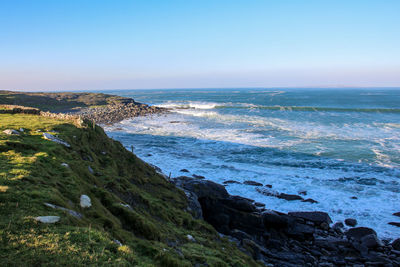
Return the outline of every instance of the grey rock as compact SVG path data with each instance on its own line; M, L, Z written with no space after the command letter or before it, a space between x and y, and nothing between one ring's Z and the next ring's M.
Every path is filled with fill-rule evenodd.
M190 173L189 172L189 170L185 169L181 169L180 172Z
M393 241L391 245L392 245L392 246L395 250L399 250L400 252L400 238L397 238L397 239Z
M43 133L43 135L44 139L49 140L62 145L69 148L70 146L70 144L49 133Z
M83 218L83 215L81 213L65 208L54 204L48 203L44 203L45 206L55 209L59 209L64 211L71 215L72 216L79 219Z
M88 166L88 171L92 174L94 174L94 170L90 167L92 166Z
M400 222L389 222L388 224L393 226L400 227Z
M49 224L58 222L60 219L60 217L58 216L38 216L40 217L36 217L35 220L43 223L49 223Z
M83 208L88 208L92 206L90 197L86 195L81 195L80 200L80 206Z
M226 180L228 181L225 181L222 183L226 185L227 184L242 184L240 182L232 180Z

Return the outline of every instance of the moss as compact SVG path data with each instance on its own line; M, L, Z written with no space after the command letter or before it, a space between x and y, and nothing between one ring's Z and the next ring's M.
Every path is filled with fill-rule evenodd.
M231 243L219 237L216 231L204 221L193 219L191 215L185 211L187 204L184 193L168 182L145 163L124 148L120 143L109 138L100 127L85 124L78 126L65 121L31 115L18 114L14 115L0 114L0 132L9 128L25 128L25 132L18 136L0 134L0 254L2 265L9 266L91 265L106 266L191 266L197 263L213 266L258 266L255 262L241 252ZM44 139L38 130L58 132L58 137L71 144L69 148ZM60 216L61 220L55 224L47 225L36 222L35 217L48 215ZM45 201L81 213L83 218L77 219L65 211L44 206ZM79 206L80 194L87 194L91 199L93 206L85 210ZM189 234L195 237L196 243L189 242L185 236ZM118 246L114 240L119 240L124 245ZM66 162L69 167L61 166ZM89 166L93 169L93 173L89 171Z

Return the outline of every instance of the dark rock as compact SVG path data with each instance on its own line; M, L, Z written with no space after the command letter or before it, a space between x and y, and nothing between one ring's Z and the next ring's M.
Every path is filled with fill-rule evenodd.
M355 227L357 224L357 220L352 218L346 218L348 219L344 219L346 220L344 221L347 226Z
M392 247L396 250L400 251L400 238L399 238L395 240L394 240L391 245L392 245Z
M297 193L300 195L305 195L303 196L307 195L307 191L301 191Z
M185 169L181 169L180 172L184 172L189 173L189 170Z
M301 201L303 202L307 202L315 204L313 203L319 203L319 202L313 199L309 198L307 199Z
M265 187L270 188L272 188L272 185L270 184L266 184Z
M400 227L400 222L390 222L387 224L392 225L398 227Z
M263 219L263 221L266 228L286 228L288 225L290 219L289 216L282 214L277 213L279 212L271 211L266 211L262 213Z
M359 198L355 196L354 196L353 196L350 198L355 200Z
M198 219L202 219L203 218L202 213L202 208L198 200L198 198L196 194L190 191L186 190L184 190L186 196L188 200L188 206L189 210L192 214L194 218Z
M228 198L229 196L224 186L221 185L207 180L187 180L180 185L185 189L194 193L198 196L199 200L201 198L207 197L212 198Z
M297 222L293 222L295 223L290 224L287 230L287 234L292 237L298 239L302 240L312 238L313 235L315 231L314 227L304 224Z
M400 217L400 212L397 212L392 214L395 216L396 216Z
M200 175L193 174L192 176L197 179L205 179L205 177Z
M383 245L381 241L379 240L375 234L370 234L361 238L361 244L367 247L368 248L372 248L381 247Z
M264 203L256 202L255 201L254 206L259 207L265 207L265 204Z
M238 240L249 239L251 240L252 238L250 235L242 231L237 229L233 229L230 233L230 236L237 238Z
M226 180L228 181L224 181L223 184L242 184L240 182L232 180Z
M300 196L291 194L281 193L277 196L277 197L281 199L284 199L290 201L298 200L302 200L304 199Z
M257 186L262 186L264 185L258 182L252 181L245 181L242 183L246 185Z
M355 227L357 228L352 228L345 232L346 236L349 238L356 239L354 240L360 241L365 236L372 234L377 235L375 231L373 229L365 227Z
M324 222L328 224L332 223L332 221L330 217L327 213L318 211L313 211L311 212L289 212L288 215L295 217L304 219L315 223L319 225L320 224Z
M232 196L227 199L223 199L222 202L223 203L228 206L235 209L246 212L254 212L257 210L256 208L249 199L243 198L239 196Z

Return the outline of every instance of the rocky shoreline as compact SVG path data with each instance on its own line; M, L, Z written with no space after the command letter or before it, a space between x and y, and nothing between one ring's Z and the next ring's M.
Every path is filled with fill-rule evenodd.
M354 219L349 219L344 222L333 223L329 215L323 211L295 212L284 213L268 209L253 200L228 194L224 186L208 180L184 176L180 176L169 180L184 191L189 201L188 209L196 218L203 219L215 227L218 232L226 236L243 251L268 266L400 266L400 237L392 242L385 240L380 240L373 229L365 227L355 227L357 223Z
M122 101L112 103L104 106L85 108L73 113L73 114L82 116L84 118L93 121L98 124L104 125L108 125L120 122L122 120L140 116L144 116L164 113L168 112L168 109L148 105L136 102L132 99L127 98Z

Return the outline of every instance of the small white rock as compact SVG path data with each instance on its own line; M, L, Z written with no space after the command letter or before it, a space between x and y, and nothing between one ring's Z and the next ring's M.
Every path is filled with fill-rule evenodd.
M91 207L92 203L91 205L91 199L86 195L81 195L80 200L80 206L83 208L87 208Z
M56 137L49 133L43 133L43 137L48 140L52 141L65 146L67 147L71 147L69 146L71 145L66 142Z
M191 235L187 234L189 235L186 236L189 241L196 242L195 238Z
M61 163L61 166L69 168L68 167L70 166L66 163Z
M112 241L119 246L122 246L122 244L119 240L115 239Z
M21 134L16 130L12 129L7 129L2 132L8 135L17 135Z
M36 217L35 220L43 223L55 223L59 221L60 219L60 217L58 216L38 216L40 217Z
M19 130L20 132L24 132L25 131L24 128L20 128Z

